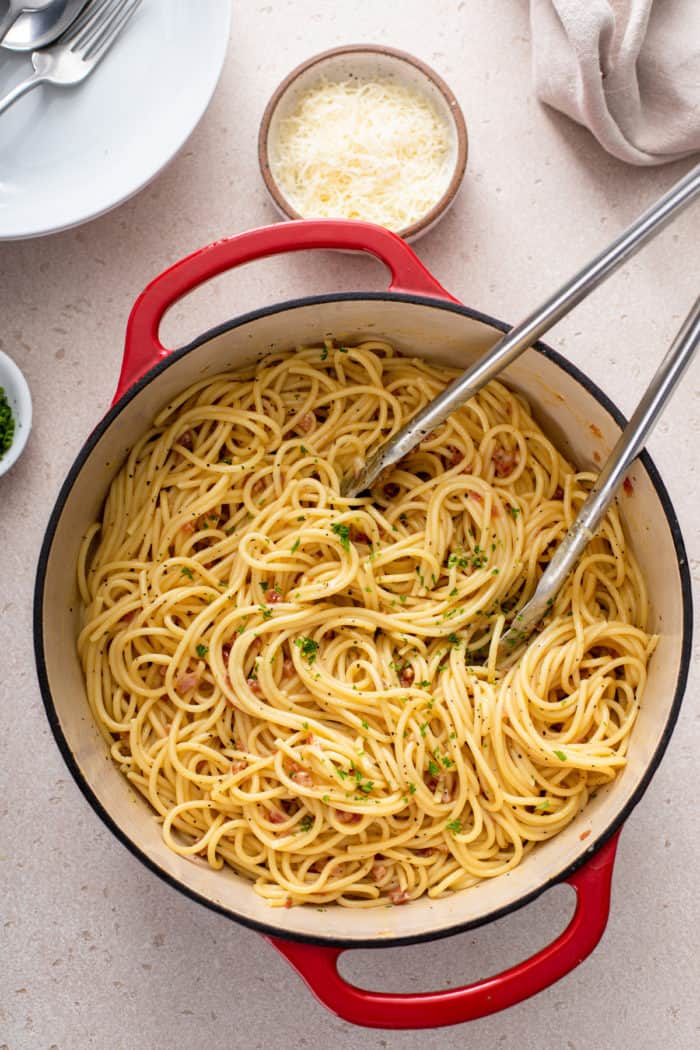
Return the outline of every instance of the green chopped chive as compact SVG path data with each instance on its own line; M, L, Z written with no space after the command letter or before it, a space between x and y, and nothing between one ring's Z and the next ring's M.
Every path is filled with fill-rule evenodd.
M339 537L342 546L348 551L350 550L350 527L345 523L332 523L331 528L334 534Z
M559 750L555 750L554 753L557 758L561 761L563 762L567 761L567 756L563 751Z
M207 654L208 650L208 646L200 643L196 647L196 652L199 657L202 658Z
M315 661L319 646L318 642L306 636L303 636L294 640L294 644L299 648L302 654L306 659L309 664L311 664Z

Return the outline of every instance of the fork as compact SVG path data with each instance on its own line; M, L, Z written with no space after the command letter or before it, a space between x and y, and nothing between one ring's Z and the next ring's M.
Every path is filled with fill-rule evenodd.
M0 114L10 107L15 101L40 83L49 83L59 86L70 86L79 83L89 76L107 52L140 4L142 0L93 0L76 21L53 46L33 52L31 56L34 73L11 89L0 101Z

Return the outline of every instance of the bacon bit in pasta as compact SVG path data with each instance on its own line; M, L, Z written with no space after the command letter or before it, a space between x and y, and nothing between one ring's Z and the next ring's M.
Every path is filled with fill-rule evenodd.
M260 684L256 678L249 676L246 681L248 686L255 695L261 695L262 691Z
M180 532L189 535L193 534L195 530L195 526L193 522L189 521L183 524L180 529Z
M562 487L558 484L553 495L553 499L560 500L563 498L564 493Z
M468 493L469 498L473 499L480 504L483 504L484 500L481 494L472 490L471 489Z
M410 895L408 891L398 886L391 889L388 894L389 899L393 905L401 905L407 903L410 899Z
M400 486L396 483L388 483L383 486L383 490L384 496L388 499L395 499L399 494L400 490Z
M222 647L222 657L225 663L228 664L232 648L233 642L225 642Z
M312 429L316 421L315 415L311 412L306 412L300 419L295 422L295 426L304 433L309 433Z
M446 451L448 454L448 463L450 467L454 467L461 463L464 458L462 450L452 445L446 446Z
M400 684L404 687L410 687L413 683L415 679L415 671L412 666L406 664L401 670L399 677Z
M267 814L267 818L270 823L275 824L280 824L284 822L288 819L286 814L283 813L278 810L270 810Z
M252 495L258 495L262 493L266 487L264 479L257 479L254 483L251 490Z
M496 446L491 458L495 467L495 473L497 477L505 477L511 474L518 462L519 458L517 450L513 451L507 450L501 446Z
M632 483L628 476L624 478L623 485L623 489L627 496L631 496L634 492L634 488Z
M290 774L290 779L300 786L308 788L312 788L314 785L313 777L309 771L300 766L294 766Z
M429 791L435 792L438 786L439 782L438 778L434 776L430 776L425 780L425 784Z
M293 904L292 898L288 897L287 897L285 901L284 908L288 909L292 908Z
M283 679L291 678L295 673L295 669L294 664L292 659L286 656L283 662L282 675Z
M282 600L282 595L278 591L274 590L268 590L265 596L267 603L272 604L276 603Z
M177 440L176 445L184 448L192 452L194 441L194 436L192 431L188 429L181 434Z
M125 623L127 624L131 622L136 615L137 610L133 610L126 613L120 618L119 623Z
M379 862L375 862L372 866L370 873L372 878L375 882L380 882L386 877L388 870L386 866Z
M586 830L581 833L579 837L580 841L583 841L590 836L591 832L590 830Z
M351 526L349 532L349 537L352 543L370 544L371 542L370 537L363 531L358 529L354 526Z
M446 784L442 787L441 800L446 803L453 801L454 795L452 786Z
M231 773L236 774L241 772L247 768L247 762L244 760L236 759L231 763L231 767L230 769Z
M176 690L180 696L183 696L191 690L195 688L200 684L201 676L195 672L185 672L176 679L174 684Z
M354 824L360 822L362 818L361 814L342 810L336 808L335 811L338 820L343 823L350 824Z
M418 854L422 856L429 857L433 855L437 851L432 846L428 848L424 848L417 851Z
M418 447L420 449L424 449L427 445L431 443L436 439L438 435L436 430L432 430L421 442Z

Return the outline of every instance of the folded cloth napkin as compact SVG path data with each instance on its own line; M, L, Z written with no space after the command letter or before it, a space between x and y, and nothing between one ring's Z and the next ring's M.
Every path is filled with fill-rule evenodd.
M654 165L676 160L700 150L700 0L530 0L535 89L539 98L590 129L604 149L624 161L640 165Z

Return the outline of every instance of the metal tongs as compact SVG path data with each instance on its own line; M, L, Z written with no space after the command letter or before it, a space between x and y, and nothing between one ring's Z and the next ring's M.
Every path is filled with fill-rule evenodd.
M379 475L403 458L427 435L535 342L656 234L700 193L700 165L697 165L604 250L452 383L433 401L413 417L406 426L371 457L360 474L347 480L343 487L343 495L351 497L370 488ZM533 596L516 615L512 624L499 640L498 661L514 654L527 639L550 606L599 524L628 468L639 452L697 348L700 337L700 303L698 299L602 470L596 483L541 578Z

